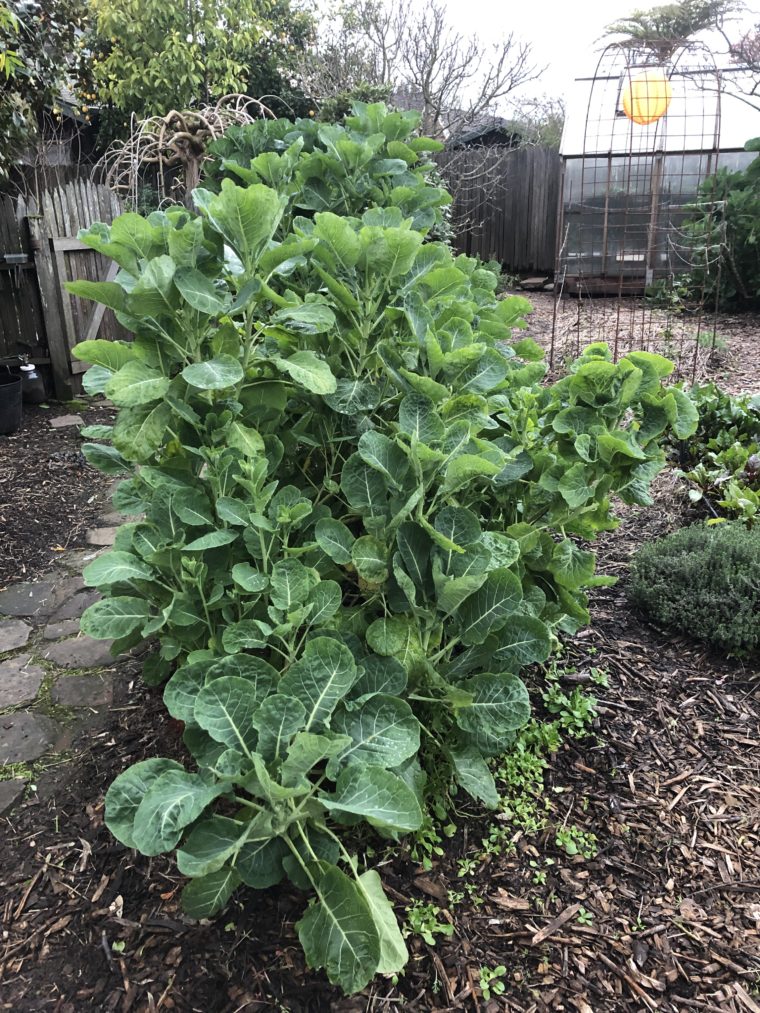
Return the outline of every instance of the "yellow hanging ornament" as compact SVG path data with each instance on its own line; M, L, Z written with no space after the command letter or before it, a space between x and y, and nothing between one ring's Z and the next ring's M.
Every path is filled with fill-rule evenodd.
M640 125L647 125L657 121L667 112L672 98L672 88L666 75L662 70L654 69L645 71L630 79L623 93L622 105L625 115L634 122Z

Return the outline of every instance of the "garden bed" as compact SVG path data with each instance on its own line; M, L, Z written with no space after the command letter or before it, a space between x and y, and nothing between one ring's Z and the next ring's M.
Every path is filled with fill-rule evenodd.
M457 829L430 871L414 865L405 849L390 850L382 873L400 915L413 900L440 907L437 922L456 926L453 936L437 935L434 948L413 935L411 960L398 985L380 982L350 1000L305 967L293 924L302 911L302 897L286 888L239 895L213 923L191 923L179 911L180 878L172 861L143 858L119 845L103 826L103 794L114 776L134 761L158 754L180 755L179 730L166 715L159 694L133 681L133 662L125 662L122 698L104 735L84 743L71 760L42 777L39 793L4 820L6 845L0 863L0 889L4 898L0 976L4 982L1 1008L17 1010L234 1010L394 1010L402 1000L412 1010L613 1011L752 1010L760 964L760 776L757 757L760 716L757 672L724 660L688 641L659 633L632 613L625 599L626 565L636 546L683 523L682 502L666 474L658 483L656 507L627 509L622 528L600 540L600 571L623 577L617 586L594 593L591 627L569 643L562 664L572 685L594 668L608 671L610 687L600 690L599 718L590 736L562 748L546 775L547 824L538 831L466 808L453 816ZM565 826L597 837L595 857L570 856L556 844L557 828ZM487 1001L478 995L481 969L506 968L504 994ZM483 839L498 842L502 852L484 856Z

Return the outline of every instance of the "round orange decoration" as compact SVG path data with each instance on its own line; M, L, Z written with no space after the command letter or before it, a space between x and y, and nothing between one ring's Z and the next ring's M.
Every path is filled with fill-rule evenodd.
M636 124L647 125L657 121L667 112L672 98L672 88L668 79L663 71L654 69L645 71L630 79L623 93L623 109L626 116Z

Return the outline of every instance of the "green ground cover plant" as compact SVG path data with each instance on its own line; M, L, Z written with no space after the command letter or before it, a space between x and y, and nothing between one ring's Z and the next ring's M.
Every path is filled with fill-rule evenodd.
M718 523L724 516L742 519L751 527L760 512L760 395L729 395L711 382L691 388L690 396L700 416L697 430L688 441L674 441L674 451L681 468L681 473L690 485L689 496L693 503L706 503L713 514L710 523Z
M728 521L720 525L694 524L641 547L634 559L631 572L631 594L633 602L645 611L655 622L702 639L731 654L750 655L757 652L760 640L760 528L755 527L748 531L740 521Z
M103 391L120 409L112 430L98 429L84 452L93 465L123 477L113 504L128 517L111 550L86 567L85 579L105 593L84 615L81 628L92 637L114 638L115 653L153 636L160 646L145 665L144 679L163 688L167 710L184 725L187 764L163 758L146 759L119 775L106 796L106 823L119 840L149 856L176 850L178 867L189 878L182 904L194 918L217 914L241 884L261 890L287 878L313 896L297 928L308 962L348 992L361 990L375 973L398 973L407 958L405 945L378 874L349 850L361 825L392 841L422 828L428 812L458 789L495 808L499 800L488 761L507 752L531 714L521 668L547 659L560 631L571 632L589 620L585 590L597 583L594 554L576 543L614 526L609 497L647 504L649 483L666 459L659 442L670 428L686 439L697 419L685 393L662 385L673 365L659 356L636 351L615 364L606 345L591 345L564 379L545 387L541 351L531 339L514 340L530 304L520 297L497 300L498 271L428 240L447 195L425 182L431 141L414 136L416 117L360 104L343 127L262 123L244 129L255 153L225 157L210 189L195 190L196 215L178 207L143 218L133 213L81 233L81 240L120 264L115 282L72 282L70 291L105 303L135 335L130 343L91 341L78 345L89 392Z

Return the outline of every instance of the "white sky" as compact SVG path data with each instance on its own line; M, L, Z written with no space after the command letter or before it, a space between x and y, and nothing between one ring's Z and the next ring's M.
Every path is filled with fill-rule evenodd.
M541 79L524 87L522 94L526 97L534 97L544 93L548 95L563 95L570 81L577 77L593 74L603 44L598 41L609 24L631 14L636 9L648 9L666 0L516 0L443 0L448 9L451 20L461 32L468 34L476 33L484 39L496 39L513 31L515 36L532 43L536 64L549 66ZM732 37L738 37L760 20L760 0L749 0L747 13L727 26Z

